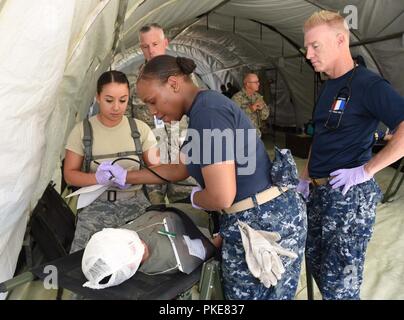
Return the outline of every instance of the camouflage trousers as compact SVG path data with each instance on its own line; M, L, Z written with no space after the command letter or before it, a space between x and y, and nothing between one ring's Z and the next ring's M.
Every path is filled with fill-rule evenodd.
M171 183L167 185L167 196L169 203L173 203L177 201L182 200L190 196L193 187L191 186L186 186L174 184ZM186 184L195 185L196 187L197 183L196 180L192 177L188 177L188 178L179 182L181 184Z
M269 300L294 299L299 279L305 245L307 228L306 207L304 202L299 194L293 190L289 190L271 201L248 210L229 215L223 214L220 218L220 233L223 238L222 253L222 271L224 292L226 299L251 300ZM241 220L255 229L276 232L281 235L280 245L298 254L298 258L294 260L287 257L280 256L286 270L282 277L274 287L267 288L256 278L249 271L245 258L245 253L238 227L237 220Z
M310 194L307 206L308 218L308 231L306 253L308 265L324 299L340 300L360 299L360 288L363 278L364 259L367 246L372 234L375 220L375 211L377 202L381 200L381 191L374 179L352 187L344 197L340 189L332 189L330 185L319 186L313 189Z
M132 198L111 202L107 200L100 200L98 199L78 213L77 218L75 234L70 253L83 249L93 234L105 228L113 228L118 227L143 214L146 210L144 209L151 205L144 195L142 191L138 191Z

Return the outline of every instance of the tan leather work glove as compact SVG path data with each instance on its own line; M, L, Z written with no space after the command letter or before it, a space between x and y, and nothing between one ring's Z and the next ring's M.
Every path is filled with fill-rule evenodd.
M242 221L238 220L238 225L245 251L246 261L249 269L253 276L257 278L268 288L277 284L285 270L281 260L279 256L286 256L293 259L297 258L297 254L280 246L277 242L281 239L279 233L260 230L255 230Z

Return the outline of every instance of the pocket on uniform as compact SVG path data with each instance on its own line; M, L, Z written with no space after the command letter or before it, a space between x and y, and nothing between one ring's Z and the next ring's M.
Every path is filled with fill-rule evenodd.
M299 182L297 167L293 157L289 149L282 149L282 150L275 146L275 157L272 162L271 175L272 183L277 186L281 187L296 188Z
M372 192L371 196L374 197L374 200L376 204L380 202L382 200L383 194L383 193L380 187L374 178L370 180L370 184L371 182L373 192Z
M358 197L355 210L352 214L348 222L350 227L350 234L352 234L356 237L368 239L372 236L374 223L375 223L376 211L376 198L370 198L368 192L362 192ZM378 193L373 192L374 197L376 197Z

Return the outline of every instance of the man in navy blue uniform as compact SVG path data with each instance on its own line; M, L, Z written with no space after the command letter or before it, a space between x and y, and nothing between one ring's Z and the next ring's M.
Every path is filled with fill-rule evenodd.
M337 13L326 11L315 12L304 24L304 42L306 50L306 58L310 60L316 72L324 72L330 79L322 86L314 114L314 135L308 163L301 175L298 190L307 198L308 222L308 234L306 248L306 255L314 277L324 299L359 299L361 286L366 248L372 234L375 217L375 207L381 196L381 192L373 177L377 172L404 156L404 100L387 81L364 67L354 63L349 48L349 29L343 17ZM395 133L385 148L373 157L371 152L374 135L380 121L389 127L395 129Z

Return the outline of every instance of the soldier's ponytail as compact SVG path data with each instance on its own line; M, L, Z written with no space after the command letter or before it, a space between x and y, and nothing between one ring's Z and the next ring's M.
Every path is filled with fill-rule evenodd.
M155 57L148 62L147 63L142 70L138 78L138 81L143 80L159 79L163 83L167 81L170 76L179 75L184 75L190 82L190 74L195 70L196 66L195 62L191 59L183 57L175 57L168 55L161 55L156 57Z

